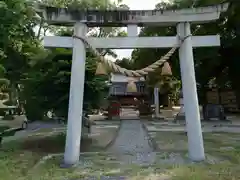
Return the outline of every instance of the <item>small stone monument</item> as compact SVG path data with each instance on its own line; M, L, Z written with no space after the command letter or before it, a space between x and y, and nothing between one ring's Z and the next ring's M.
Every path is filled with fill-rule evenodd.
M211 119L225 120L223 121L227 120L226 117L223 106L218 104L209 104L205 105L203 113L204 120L213 120Z

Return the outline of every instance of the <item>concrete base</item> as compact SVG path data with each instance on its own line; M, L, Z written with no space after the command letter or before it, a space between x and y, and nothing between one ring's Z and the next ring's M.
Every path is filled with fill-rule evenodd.
M75 163L77 164L68 164L64 163L64 161L60 164L60 168L66 168L64 169L68 168L72 168L77 166L79 164Z

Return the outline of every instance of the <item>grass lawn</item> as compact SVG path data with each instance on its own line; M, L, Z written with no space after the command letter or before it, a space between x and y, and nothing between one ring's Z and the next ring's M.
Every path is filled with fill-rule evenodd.
M206 152L220 161L213 164L204 162L200 163L176 164L157 164L147 167L142 167L134 165L125 166L121 166L114 156L105 152L100 148L95 145L94 141L83 141L82 147L84 147L81 152L86 151L81 156L81 160L84 160L84 164L81 164L73 168L67 169L63 169L59 167L62 159L62 155L51 158L42 163L39 163L42 157L52 153L62 153L64 149L65 137L64 133L57 133L50 136L38 135L23 139L4 143L1 149L0 156L0 179L5 180L63 180L68 179L72 180L81 179L94 176L100 178L100 176L109 176L116 177L125 176L125 179L150 180L208 180L237 180L240 176L240 143L240 134L218 133L209 133L204 135ZM166 132L156 132L155 138L161 146L163 152L159 153L159 158L168 152L178 152L184 154L187 152L186 139L186 135L182 133ZM99 151L99 153L92 153L88 151ZM181 140L182 147L178 144L176 144Z
M174 175L173 179L182 179L189 180L187 179L200 180L209 180L213 179L224 180L235 180L240 179L240 133L222 133L203 133L205 153L206 153L207 161L202 163L180 166L171 170ZM153 135L154 140L156 141L158 146L158 150L164 152L178 152L186 155L188 147L187 141L187 137L186 133L182 132L155 132Z

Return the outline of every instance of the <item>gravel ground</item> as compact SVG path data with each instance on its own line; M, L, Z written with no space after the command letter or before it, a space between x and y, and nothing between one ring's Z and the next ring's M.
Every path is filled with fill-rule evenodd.
M182 154L172 153L160 153L154 152L154 149L150 146L148 133L146 132L145 128L143 128L141 120L122 120L121 123L120 129L116 138L112 145L108 148L107 152L113 155L114 159L119 163L119 167L120 169L131 164L139 166L144 166L153 165L157 163L164 164L182 164L188 163L182 156ZM128 179L126 173L126 177L122 176L101 176L101 180L108 180L112 179L113 180ZM85 180L92 180L99 179L99 177L86 177ZM104 163L111 162L111 158ZM70 180L75 180L74 178ZM104 164L101 166L105 166ZM81 179L76 179L79 180Z
M123 120L117 137L114 143L109 147L108 151L112 153L116 154L117 158L124 163L131 164L131 163L138 164L145 164L154 163L156 154L157 153L153 152L153 148L149 145L147 132L144 130L140 121L141 120Z

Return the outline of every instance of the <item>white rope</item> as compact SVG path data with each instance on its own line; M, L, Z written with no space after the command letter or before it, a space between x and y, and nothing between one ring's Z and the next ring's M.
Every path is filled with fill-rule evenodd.
M142 69L138 70L129 70L121 67L110 60L106 59L105 57L100 54L96 48L92 47L85 37L80 37L75 35L72 37L80 40L88 47L93 50L94 54L100 58L100 61L106 65L114 72L120 73L130 77L141 77L148 74L149 73L154 71L157 69L162 65L168 60L170 59L170 58L178 48L187 38L191 36L192 35L189 35L181 39L179 36L180 44L176 44L171 50L166 53L163 57L152 64Z

